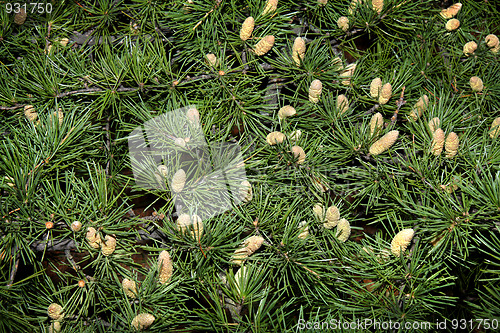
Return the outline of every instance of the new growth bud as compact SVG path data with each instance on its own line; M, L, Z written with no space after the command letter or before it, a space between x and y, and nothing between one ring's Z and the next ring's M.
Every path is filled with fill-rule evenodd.
M104 241L100 243L101 249L101 251L104 256L108 256L112 254L115 250L116 246L116 238L112 237L113 236L106 235Z
M128 297L132 298L136 298L137 290L135 281L124 278L122 281L122 287L124 292Z
M457 154L459 145L459 140L458 136L455 132L451 132L446 139L445 144L445 154L447 158L451 158L455 156Z
M347 219L343 218L338 222L336 236L338 240L342 242L346 242L349 238L351 234L351 228L349 223Z
M474 76L472 77L471 77L469 82L470 86L474 92L480 92L482 91L484 87L483 82L480 77Z
M254 48L256 55L261 56L265 54L269 51L270 51L273 46L275 41L275 37L272 35L267 35L256 44Z
M309 89L309 101L311 101L313 103L317 103L319 102L319 98L321 94L322 90L322 83L321 81L316 79L317 80L312 81L312 82Z
M433 138L431 146L431 151L435 156L439 156L441 153L443 149L445 139L445 135L443 129L439 128L433 132Z
M427 109L429 101L429 100L428 96L424 94L424 95L419 98L413 107L410 114L410 117L415 121L420 117L422 116L423 112Z
M305 160L306 156L306 155L303 149L299 146L293 146L291 149L291 151L296 159L297 159L297 164L303 164Z
M379 97L379 104L383 105L387 103L390 99L392 95L392 85L389 83L387 83L382 86Z
M451 19L446 23L445 28L448 31L452 31L458 29L458 28L460 25L460 21L457 19Z
M252 254L260 248L264 241L264 238L260 236L251 236L243 242L242 246L234 252L231 262L237 265L241 266L247 257Z
M491 125L489 133L490 138L494 139L498 137L500 134L500 117L498 117L494 119Z
M412 229L404 229L397 233L396 235L393 239L391 243L391 251L395 256L399 257L401 253L405 251L410 243L414 235L414 230Z
M181 192L185 185L186 179L186 174L184 170L183 169L179 169L174 175L172 179L171 188L175 193L177 193Z
M380 91L382 87L382 82L381 78L377 77L378 78L373 79L370 85L370 94L372 98L378 98L379 96Z
M450 19L456 15L459 11L461 9L462 5L461 3L457 3L447 8L442 10L440 13L441 16L446 19Z
M279 119L284 119L292 116L296 114L296 110L293 107L289 105L285 105L278 111L278 115Z
M347 32L349 28L349 19L347 17L343 16L341 16L337 21L337 26L345 32Z
M336 106L337 110L339 110L341 115L345 113L349 108L349 102L347 98L344 94L340 94L342 95L338 95L336 101Z
M145 313L142 313L133 318L131 325L132 326L137 330L142 330L146 329L150 326L151 326L155 319L153 315Z
M300 37L297 37L294 42L292 50L292 57L297 66L300 66L301 61L304 59L305 55L306 47L304 39Z
M160 284L164 284L168 282L173 274L173 266L171 258L168 252L166 251L162 251L159 255L158 260L159 272L158 276L158 280Z
M372 136L382 129L383 125L383 118L381 113L379 112L378 112L372 116L370 123L370 136Z
M384 136L374 143L372 145L369 149L369 153L372 155L378 155L384 152L388 149L396 142L399 135L399 131L397 130L393 130L384 135Z
M269 145L273 145L280 144L285 140L286 136L282 133L278 131L275 131L268 134L266 140Z
M254 19L253 17L249 17L247 18L246 18L242 25L242 27L240 31L240 39L244 41L248 40L251 36L254 29L255 23Z

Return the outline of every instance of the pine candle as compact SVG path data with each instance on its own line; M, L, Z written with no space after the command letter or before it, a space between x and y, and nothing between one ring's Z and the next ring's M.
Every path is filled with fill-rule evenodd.
M32 122L33 122L37 119L38 115L33 105L25 105L24 108L24 114L27 119Z
M245 180L241 182L239 190L239 194L241 199L244 203L250 202L252 200L253 196L252 186L248 180Z
M484 87L483 82L479 77L475 76L474 76L472 77L471 77L469 82L470 86L474 92L480 92L482 91Z
M500 50L500 43L499 39L496 35L492 34L490 34L485 37L485 39L486 45L490 48L492 53L498 53Z
M14 23L16 23L18 25L22 25L24 24L27 17L27 14L25 9L21 7L21 8L18 13L15 14L14 19Z
M62 306L56 303L51 303L53 304L50 304L47 310L48 315L51 319L58 320L62 320L64 317L63 309Z
M101 251L104 256L108 256L112 254L115 250L116 246L116 238L112 237L113 236L106 235L104 241L100 243L101 247Z
M73 222L72 222L70 227L72 231L76 232L80 231L82 227L82 223L79 221L75 221Z
M193 215L191 216L187 214L181 214L178 218L176 223L177 225L177 230L183 234L187 232L190 235L199 242L203 233L204 227L202 220L198 215Z
M186 116L188 120L191 124L198 124L200 119L199 111L195 108L191 108L186 112Z
M304 39L300 37L297 37L294 42L292 50L292 58L298 67L299 66L300 66L301 61L304 59L305 55L306 47Z
M164 284L168 282L173 274L173 266L171 258L168 252L164 250L159 255L158 260L159 272L158 276L158 280L160 284Z
M372 0L372 4L373 10L380 14L382 10L384 5L384 1L382 0Z
M428 123L429 128L431 132L432 133L434 133L439 127L440 129L440 119L437 117L433 117Z
M311 101L313 103L317 103L319 102L319 98L321 94L322 90L322 83L321 81L316 79L317 80L312 81L312 82L309 89L309 101Z
M325 215L325 210L322 204L318 203L314 205L313 210L313 214L318 220L322 222L325 221L326 216Z
M86 238L88 242L91 247L96 249L100 247L101 240L100 236L97 232L95 228L91 227L88 227L86 235Z
M410 117L415 121L420 117L421 117L423 113L427 108L429 101L428 95L423 94L417 101L413 107L410 114Z
M275 12L277 9L278 0L268 0L264 9L262 13L262 16L264 16L271 13Z
M373 79L370 85L370 94L372 98L378 98L379 96L380 91L382 87L382 82L381 78L377 77L378 78Z
M378 155L384 152L388 149L396 142L399 135L399 131L397 130L393 130L384 135L384 136L374 143L372 145L369 149L369 153L372 155Z
M291 149L291 151L296 159L297 159L296 163L299 164L303 164L305 160L306 156L306 155L303 149L299 146L293 146Z
M215 67L218 65L218 60L214 53L208 53L207 55L206 53L206 58L210 66Z
M431 149L432 153L436 156L440 155L443 149L445 138L445 136L444 131L440 128L438 128L438 129L434 131L433 136L432 144L431 145Z
M186 174L184 170L183 169L179 169L174 175L172 179L171 188L173 192L178 193L182 191L185 185L186 179Z
M336 236L338 240L342 242L346 242L349 238L351 234L351 228L349 223L347 219L343 218L338 222Z
M341 16L337 21L337 26L342 30L345 32L347 32L349 28L349 19L347 17L343 16Z
M306 239L309 235L309 228L306 221L301 221L298 226L298 228L300 231L299 235L297 237L300 239Z
M345 68L339 76L344 79L341 80L341 84L344 85L348 86L351 85L351 79L354 75L354 72L357 66L356 63L352 63Z
M460 21L457 19L451 19L446 23L445 28L448 31L452 31L458 29L460 25Z
M324 228L328 229L332 229L334 227L338 225L340 218L340 214L339 209L335 206L331 206L327 209L326 214L326 222L323 223Z
M151 326L155 319L153 315L145 313L141 313L134 317L131 323L131 327L132 326L137 330L142 330L146 329L150 326Z
M244 41L248 40L251 36L254 29L255 23L254 18L252 17L247 17L243 23L240 32L240 39Z
M248 257L260 248L264 241L264 238L260 236L251 236L243 242L242 246L234 252L231 262L237 265L241 266L245 259Z
M271 50L275 41L275 37L272 35L267 35L256 44L254 48L254 53L255 51L256 55L261 56L265 54L269 51Z
M296 110L293 107L289 105L285 105L278 111L278 115L279 119L284 119L292 116L296 114Z
M450 19L457 15L462 6L462 4L461 3L457 3L447 8L442 10L440 13L441 16L446 19Z
M273 131L275 132L272 132L267 135L266 140L269 145L273 145L280 144L285 140L286 136L282 133L278 131Z
M381 113L377 112L377 113L373 115L370 121L370 136L373 136L382 129L383 125L383 118Z
M391 250L392 254L398 257L399 257L401 253L405 251L410 243L414 235L414 230L412 229L404 229L399 232L396 235L393 239L391 243Z
M478 46L477 47L477 43L473 41L470 41L463 45L463 51L464 55L469 56L473 54L476 50Z
M127 279L129 278L124 278L122 281L122 287L124 292L128 297L132 298L136 298L137 290L135 281L131 280Z
M445 144L445 154L447 158L451 158L455 156L457 153L459 145L459 140L458 136L455 132L451 132L446 139Z
M392 95L392 85L389 83L387 83L383 85L380 91L379 100L379 104L383 105L387 103L390 99Z
M491 125L489 133L490 138L494 139L498 137L500 134L500 117L498 117L494 119Z
M339 110L341 115L345 113L349 108L349 102L347 98L344 94L340 94L342 95L338 95L336 101L336 106L337 110Z

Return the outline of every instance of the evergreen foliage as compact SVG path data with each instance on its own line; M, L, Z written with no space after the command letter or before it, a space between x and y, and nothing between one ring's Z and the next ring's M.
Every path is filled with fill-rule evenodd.
M500 114L500 48L489 35L500 36L500 12L494 1L463 0L455 17L461 24L449 32L441 11L454 4L450 1L364 0L279 0L274 10L272 0L54 0L24 7L0 0L0 332L168 332L292 332L345 323L400 323L393 332L423 331L414 323L430 323L427 329L438 330L437 324L446 320L448 332L461 328L483 332L500 327L500 134L491 124ZM183 157L199 161L199 168L187 168L182 160L144 176L145 181L158 186L142 186L132 171L136 158L129 152L130 133L147 122L191 107L199 111L201 128L197 138L191 122L166 121L161 128L179 128ZM201 215L201 209L183 196L191 185L194 200L210 207L220 189L200 168L226 172L237 181L226 186L241 186L242 174L233 152L220 142L239 146L251 189L242 186L238 203L198 223L178 225L180 214ZM255 26L248 40L240 39L240 28L247 17L254 17ZM438 116L445 138L438 147L429 121ZM343 331L386 331L385 326L351 327ZM171 176L182 167L185 175L172 191ZM293 54L296 37L304 38L306 52ZM290 117L277 116L280 109L290 104L297 112ZM402 229L413 229L414 237L392 240ZM190 148L201 139L209 144L204 152ZM472 53L463 51L465 43L475 41L478 47ZM332 206L339 208L340 221L325 212ZM470 78L479 77L484 87L472 89ZM370 87L375 77L390 90ZM267 134L276 131L285 134L270 142ZM378 111L384 124L369 123ZM172 145L169 137L148 144ZM452 132L458 134L458 149L449 139ZM321 80L321 92L311 85L312 81ZM348 28L337 22L343 16L348 18Z

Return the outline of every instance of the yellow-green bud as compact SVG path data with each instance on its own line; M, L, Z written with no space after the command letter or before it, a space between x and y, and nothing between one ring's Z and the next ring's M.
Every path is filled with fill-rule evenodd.
M249 17L247 18L246 18L242 25L242 27L240 31L240 39L244 41L248 40L251 36L254 29L255 23L254 19L253 17Z
M389 83L387 83L382 86L379 97L379 104L383 105L387 103L390 99L392 95L392 85Z
M500 134L500 117L498 117L494 119L491 125L489 133L490 138L494 139L498 137Z
M457 154L459 145L459 140L458 136L455 132L451 132L446 139L445 144L445 154L447 158L451 158L455 156Z
M292 57L297 66L300 66L301 61L304 59L305 55L306 47L304 39L300 37L297 37L294 42L292 50Z
M471 76L469 83L471 87L474 92L480 92L482 91L484 87L483 82L479 77L475 76L473 76L472 78Z
M431 145L431 149L432 153L436 156L439 156L442 152L445 140L445 136L444 131L440 128L438 128L438 129L434 131L433 136L432 144Z
M404 229L397 233L396 235L393 239L391 243L391 251L395 256L399 257L401 253L405 251L411 242L414 235L414 230L412 229Z
M275 41L275 37L272 35L268 35L263 38L256 44L254 48L254 53L255 51L256 55L261 56L265 54L269 51L270 51L273 46Z
M448 31L452 31L458 29L460 25L460 21L457 19L451 19L446 23L445 28Z
M370 123L370 136L372 136L382 129L383 123L383 118L381 113L378 112L372 116Z
M312 82L309 89L309 100L313 103L317 103L319 102L319 98L321 94L322 90L322 83L321 81L316 79L317 80L312 81Z
M388 149L396 142L399 135L399 131L397 130L392 130L386 134L381 138L374 143L372 145L369 150L370 155L378 155L384 152Z
M336 236L338 240L342 242L346 242L349 238L351 234L351 228L349 222L344 218L342 218L338 223Z
M278 131L275 131L268 134L266 140L269 145L273 145L280 144L285 140L286 136L282 133Z

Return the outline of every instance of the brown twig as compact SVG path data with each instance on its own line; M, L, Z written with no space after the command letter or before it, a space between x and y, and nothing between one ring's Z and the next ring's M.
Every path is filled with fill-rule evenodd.
M7 287L11 287L12 285L16 274L19 266L20 254L17 250L17 246L14 246L13 252L16 253L16 258L13 266L12 267L10 275L9 282L7 285Z
M402 89L401 93L400 98L396 103L397 108L396 109L392 117L391 118L391 126L395 124L397 120L397 116L401 107L405 104L406 104L406 100L405 102L404 97L405 86L403 86Z
M75 261L73 260L73 256L71 254L69 249L66 249L65 251L65 255L68 261L72 266L73 269L77 272L79 271L80 267L81 266L77 265Z
M368 115L376 111L380 106L377 102L372 108L365 112L365 115Z
M203 21L204 19L208 17L208 15L214 11L220 4L223 1L221 0L216 0L216 3L212 9L204 15L204 17L194 26L192 30L194 31Z

